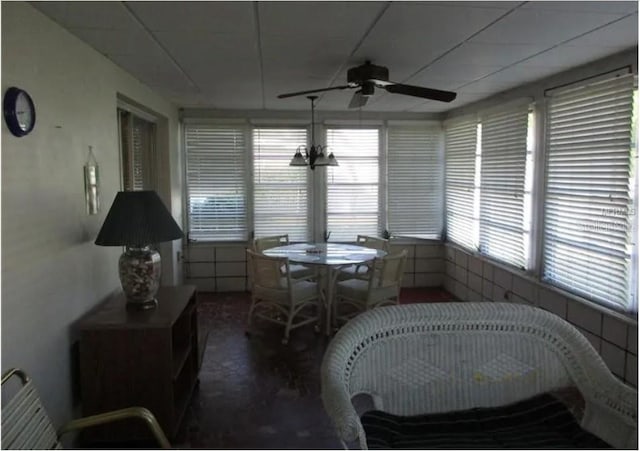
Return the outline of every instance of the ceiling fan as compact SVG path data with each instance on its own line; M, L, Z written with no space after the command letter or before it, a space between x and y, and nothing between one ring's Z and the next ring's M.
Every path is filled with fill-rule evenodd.
M390 93L406 95L445 102L452 102L456 97L456 92L445 91L422 87L403 84L389 81L389 72L387 68L382 66L373 65L370 61L366 61L365 64L355 67L349 69L347 73L347 84L345 85L288 93L278 95L278 98L285 98L313 93L335 90L353 89L358 88L351 100L349 104L349 108L358 108L364 106L368 100L374 93L375 87L384 89Z

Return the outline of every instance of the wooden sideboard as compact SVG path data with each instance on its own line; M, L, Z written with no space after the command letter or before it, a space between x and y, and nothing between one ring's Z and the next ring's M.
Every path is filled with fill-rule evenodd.
M197 382L206 337L198 333L197 294L194 286L174 287L161 287L156 296L158 303L157 308L148 310L134 310L127 306L124 294L115 297L88 314L79 321L80 342L79 347L81 396L83 415L90 415L125 407L136 406L146 407L154 414L168 437L174 438ZM145 440L150 437L148 431L134 419L90 430L82 439L95 442L112 441Z

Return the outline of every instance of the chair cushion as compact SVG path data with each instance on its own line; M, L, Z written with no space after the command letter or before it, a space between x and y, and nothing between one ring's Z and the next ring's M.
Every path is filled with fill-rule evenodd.
M493 449L535 448L554 449L583 448L611 448L611 446L594 435L582 429L564 404L550 394L541 394L523 401L500 407L476 408L460 411L404 417L378 411L367 412L362 417L362 422L366 435L369 448L393 448L416 449L441 448L456 449L474 448Z
M348 279L348 280L337 282L337 295L364 302L367 300L369 281L361 279ZM388 299L393 298L398 295L398 289L395 285L386 287L376 288L374 287L370 303L373 304Z
M292 282L292 292L293 304L297 304L318 297L318 290L317 283L301 280ZM257 298L267 299L273 302L284 304L289 304L289 294L286 288L279 289L263 287L255 284L253 288L254 294ZM281 286L286 287L286 278L282 278L280 282Z

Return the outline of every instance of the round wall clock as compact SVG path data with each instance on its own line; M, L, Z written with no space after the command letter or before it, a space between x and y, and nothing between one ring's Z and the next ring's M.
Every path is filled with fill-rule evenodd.
M35 107L31 98L27 92L21 89L14 87L10 87L5 93L3 103L4 117L8 128L13 135L20 137L27 135L32 131L35 125L36 117Z

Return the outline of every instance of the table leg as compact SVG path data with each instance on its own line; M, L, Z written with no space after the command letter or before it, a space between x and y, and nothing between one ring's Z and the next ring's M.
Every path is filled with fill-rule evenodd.
M326 289L325 287L326 297L326 335L329 336L331 335L332 323L333 293L333 274L334 272L332 266L327 266Z

